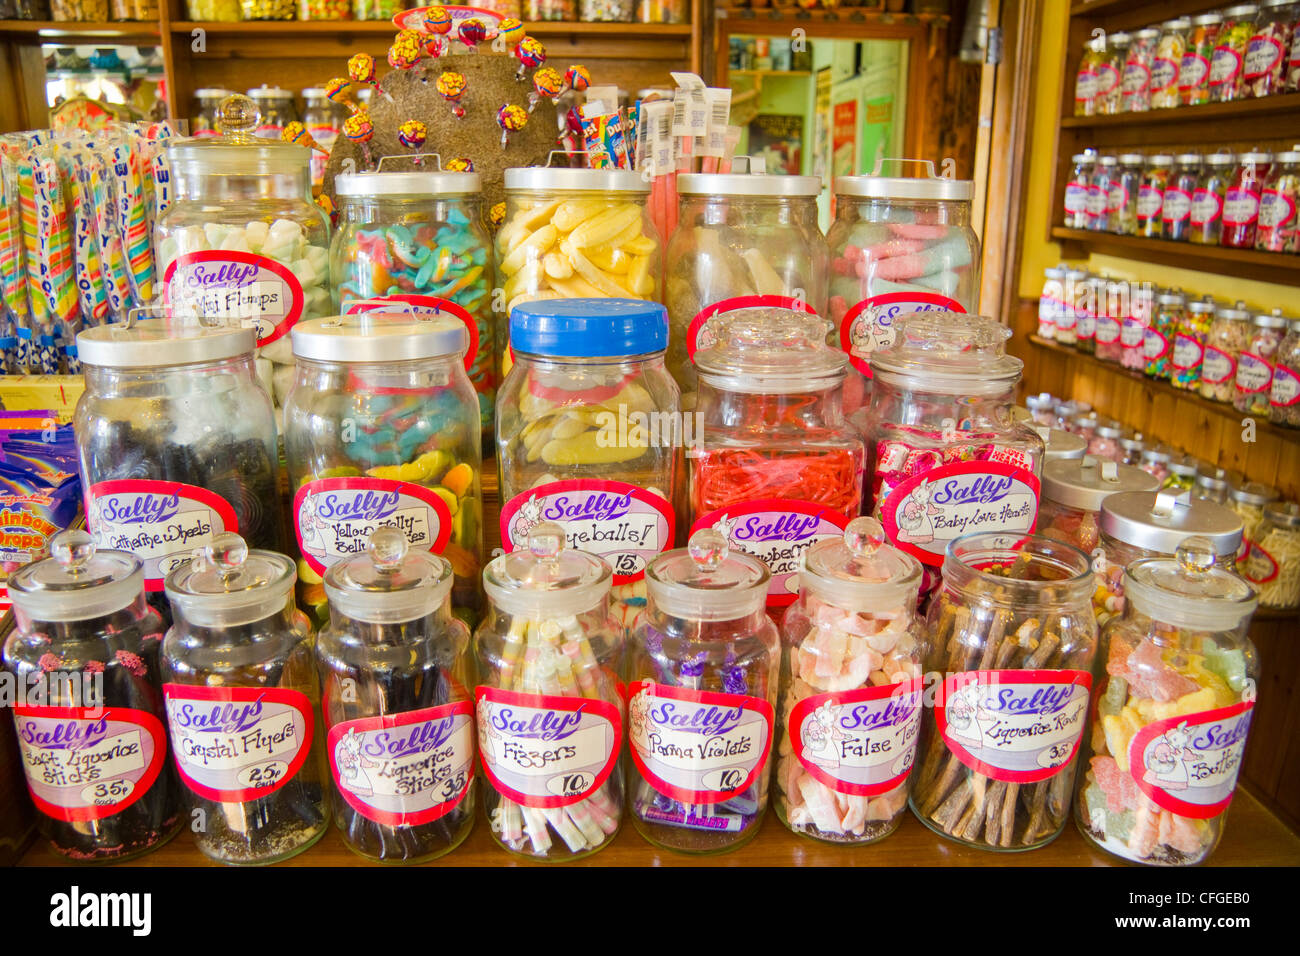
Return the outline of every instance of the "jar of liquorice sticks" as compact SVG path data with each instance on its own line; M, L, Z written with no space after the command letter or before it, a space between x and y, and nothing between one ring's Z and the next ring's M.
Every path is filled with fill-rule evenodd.
M490 611L473 638L479 683L475 691L480 758L485 778L484 801L494 838L509 851L549 862L573 860L598 851L612 841L622 821L623 781L620 763L624 724L619 682L622 675L623 629L611 611L612 568L602 557L565 547L565 529L556 523L542 522L530 529L526 547L498 556L483 570Z
M157 668L163 622L145 600L143 562L125 551L97 550L88 532L64 531L51 539L51 558L22 566L8 580L16 627L4 645L4 663L19 681L21 701L13 713L28 790L39 812L36 827L56 853L75 861L118 861L142 854L165 843L179 829L179 791L167 758L167 741Z
M925 702L919 767L910 800L914 813L931 829L958 842L985 849L1024 850L1043 846L1059 834L1068 816L1079 745L1086 721L1097 630L1091 600L1095 585L1088 555L1074 546L1046 536L992 533L967 535L949 544L942 569L943 585L929 612L926 671L942 675L943 684Z
M635 769L629 771L630 811L637 830L655 846L687 853L715 853L733 849L750 840L758 830L768 802L769 759L772 746L780 664L780 641L775 625L763 611L771 574L761 560L730 545L730 537L719 527L696 530L687 548L666 552L652 561L647 569L648 611L633 635L629 659L628 707L630 752Z
M378 527L368 535L367 553L333 564L324 576L332 623L320 633L316 650L321 679L327 756L331 772L335 818L346 845L363 857L388 864L428 861L449 852L464 840L473 825L474 729L468 658L469 628L451 614L452 567L444 558L410 546L404 533L395 527Z
M295 565L289 557L267 551L249 550L240 536L224 531L188 564L173 571L164 582L175 620L162 645L163 688L175 765L188 792L195 843L204 854L223 863L260 865L284 860L311 846L325 831L328 817L323 747L315 726L321 705L310 623L294 604Z

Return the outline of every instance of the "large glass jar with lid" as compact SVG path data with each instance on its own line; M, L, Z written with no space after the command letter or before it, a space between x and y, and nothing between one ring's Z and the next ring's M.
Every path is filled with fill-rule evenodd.
M1112 197L1112 189L1118 174L1118 159L1114 156L1106 155L1098 158L1090 179L1087 205L1089 230L1105 232L1110 228L1110 205Z
M450 315L465 323L471 335L466 356L467 372L478 396L481 423L486 438L492 426L496 378L496 341L491 291L494 287L491 242L483 222L480 177L477 172L419 170L340 173L334 182L339 208L338 228L331 243L331 268L336 308L345 313L376 311Z
M496 266L504 297L505 320L518 303L553 298L632 298L660 301L659 281L662 258L661 240L647 212L650 184L634 171L615 169L581 169L526 167L505 170L506 210L504 224L496 234ZM512 360L504 342L499 349L503 356L502 378Z
M896 830L906 806L921 715L924 629L915 612L922 567L914 558L890 546L878 521L862 516L851 521L842 537L820 541L806 552L799 597L783 620L781 677L776 734L775 808L782 822L794 832L832 843L860 846L883 838Z
M1110 183L1107 204L1107 231L1122 235L1135 235L1138 227L1138 201L1143 179L1144 156L1140 153L1123 153L1118 156L1118 165L1116 174Z
M1270 393L1270 404L1269 419L1273 423L1290 427L1300 427L1300 318L1291 322L1286 336L1278 347Z
M118 861L143 854L165 843L180 827L178 786L167 756L167 739L157 660L164 622L146 602L141 559L120 550L96 549L90 534L75 529L56 534L50 544L51 557L21 566L7 580L15 627L4 643L4 663L21 688L13 719L29 793L37 811L37 830L54 852L69 860L83 862Z
M936 584L947 543L967 532L1028 533L1037 518L1044 441L1035 431L1011 418L1010 410L1024 363L1004 351L1011 330L990 318L942 313L924 313L903 317L895 344L872 355L875 386L865 428L869 443L868 487L870 512L880 519L892 544L920 560L928 572L921 594L926 595Z
M1134 31L1128 49L1121 81L1122 112L1144 112L1149 110L1151 105L1151 79L1157 45L1161 31L1153 26Z
M869 377L869 355L894 341L896 317L918 311L969 312L977 307L980 282L980 246L971 223L974 182L936 176L931 161L878 160L872 175L835 178L836 218L827 235L832 254L831 315L841 347L851 354L855 370ZM882 175L885 163L922 165L922 176ZM861 403L850 397L846 404L851 414Z
M705 527L692 534L688 547L667 552L654 559L647 569L648 611L631 638L628 672L628 735L633 766L629 770L629 809L636 829L655 846L688 853L715 853L733 849L749 841L757 833L767 806L781 655L777 629L764 610L770 575L763 561L733 548L725 530Z
M1175 154L1174 164L1168 178L1161 210L1162 229L1164 238L1175 241L1185 241L1189 238L1193 197L1199 181L1202 164L1201 154L1194 152Z
M696 387L695 352L712 344L711 318L739 308L762 306L797 309L826 316L829 261L828 245L817 224L817 201L822 181L812 176L704 173L679 175L676 187L680 198L678 224L667 246L665 269L665 297L670 325L667 366L681 388L685 408L694 408Z
M1092 151L1085 151L1072 157L1072 175L1066 187L1064 199L1064 227L1074 229L1088 229L1088 189L1097 157Z
M323 737L318 728L321 700L313 649L315 632L292 598L296 575L293 560L281 554L248 549L240 535L223 531L192 562L173 571L165 583L175 622L162 643L162 676L173 756L188 797L194 842L205 855L222 863L253 865L275 863L307 849L324 834L329 817Z
M175 198L158 219L153 235L163 294L170 315L191 317L238 326L251 325L257 329L259 371L278 410L293 380L289 330L300 319L329 314L328 217L311 199L310 149L253 135L260 114L249 98L236 96L224 100L217 123L224 135L203 140L179 140L166 147Z
M1236 369L1234 407L1240 412L1267 419L1269 412L1269 398L1274 371L1275 360L1289 323L1278 308L1269 313L1261 313L1254 316L1251 327L1249 340L1239 355Z
M469 344L468 325L445 313L425 316L361 313L301 323L293 332L294 353L299 362L296 382L287 400L285 446L292 497L292 521L301 553L302 603L323 617L325 596L321 579L327 567L364 551L366 536L382 525L401 528L412 548L441 554L454 568L453 603L473 623L480 605L478 581L483 558L481 453L479 405L465 373L464 358Z
M1113 115L1122 112L1122 83L1128 48L1132 38L1128 32L1118 31L1106 36L1103 56L1096 68L1096 79L1094 97L1094 115Z
M1061 303L1057 316L1055 340L1063 345L1078 346L1078 301L1079 293L1088 278L1088 274L1085 270L1067 267L1064 272L1064 282Z
M1246 631L1257 602L1255 591L1236 575L1215 566L1215 547L1202 537L1192 536L1179 542L1174 556L1133 560L1122 573L1127 602L1123 615L1109 622L1103 633L1096 666L1095 708L1083 762L1085 769L1076 800L1076 821L1083 834L1105 851L1141 864L1175 866L1205 861L1218 843L1239 772L1256 697L1260 665Z
M1247 98L1269 96L1284 90L1293 37L1293 29L1298 17L1295 0L1262 0L1251 37L1248 42L1243 63L1243 96Z
M1179 72L1187 47L1188 35L1191 30L1190 18L1182 17L1164 21L1161 25L1159 38L1156 45L1152 66L1150 83L1151 87L1150 104L1152 109L1176 108L1179 104Z
M1259 7L1253 3L1230 5L1222 11L1223 19L1218 31L1210 65L1208 85L1211 102L1228 102L1243 98L1244 76L1249 42L1255 31L1254 26Z
M285 127L290 123L300 120L292 91L264 84L246 92L253 101L260 115L254 131L256 136L278 141Z
M1165 193L1169 183L1173 164L1173 156L1168 154L1157 154L1147 158L1136 206L1136 234L1145 238L1163 238L1163 205Z
M1074 85L1074 100L1073 115L1078 116L1092 116L1096 112L1097 69L1105 57L1105 35L1084 41L1082 54L1076 71Z
M1203 157L1203 168L1192 196L1188 237L1190 242L1199 244L1218 245L1223 232L1223 213L1225 196L1236 159L1232 153L1219 151Z
M1293 610L1300 606L1300 506L1294 502L1274 501L1263 506L1263 519L1255 530L1255 536L1244 558L1238 565L1238 572L1257 589L1261 607L1277 610Z
M1238 155L1238 164L1227 184L1224 196L1222 217L1223 227L1220 244L1226 248L1254 249L1259 225L1263 184L1269 176L1273 161L1273 153L1265 151L1253 151Z
M1187 303L1175 334L1170 360L1170 382L1175 388L1192 391L1198 390L1203 367L1205 342L1218 307L1215 302L1207 298Z
M662 304L626 299L560 299L520 304L511 315L511 338L516 361L499 394L497 444L501 507L500 530L502 545L508 551L526 547L530 530L542 521L555 521L565 528L569 546L600 555L612 564L615 611L624 627L631 629L646 605L644 574L649 559L674 545L685 476L683 448L695 443L694 418L679 415L679 391L663 362L669 336L667 317ZM691 435L681 426L690 422Z
M926 826L949 839L976 848L1008 852L1042 847L1058 836L1068 817L1080 743L1086 724L1092 664L1097 644L1097 626L1090 601L1094 586L1088 555L1068 543L1035 534L993 532L967 534L950 543L943 564L943 587L929 608L925 671L942 675L942 683L926 695L916 777L910 798L913 811ZM1005 746L1009 738L1020 742L1015 749Z
M1201 396L1215 401L1230 402L1234 401L1239 357L1248 349L1250 340L1250 314L1246 309L1224 305L1217 308L1205 338L1202 364L1198 389Z
M346 846L363 857L384 863L411 863L431 860L454 849L467 837L474 820L475 742L468 627L451 615L452 568L443 558L411 547L400 529L383 525L368 535L366 552L331 565L324 576L332 623L320 633L315 650L322 686L325 747L331 775L335 820Z
M819 538L841 535L846 524L862 510L864 443L860 431L843 417L841 393L847 369L847 355L826 343L826 322L805 312L772 308L734 310L717 319L715 344L698 352L700 437L688 459L690 533L713 527L729 537L731 547L767 562L770 575L769 607L779 613L795 599L800 554Z
M1210 102L1209 79L1212 59L1223 17L1217 11L1191 17L1191 30L1179 73L1180 105L1198 105Z
M1300 211L1296 208L1300 200L1300 150L1286 150L1275 154L1274 161L1262 188L1255 248L1260 251L1285 252L1294 253L1300 251Z
M564 527L545 520L530 529L527 547L495 557L484 570L483 580L490 611L473 637L479 682L475 692L479 748L485 785L483 798L493 837L508 851L546 862L573 860L594 853L611 843L621 824L623 809L621 754L625 723L620 681L623 675L624 631L610 613L611 566L601 557L566 547Z
M277 551L285 550L275 428L269 396L259 382L254 367L255 332L242 328L207 328L155 320L123 322L86 329L76 336L86 384L74 417L88 528L99 548L129 550L143 562L144 585L161 611L167 609L162 594L165 577L223 532L237 532L255 547Z

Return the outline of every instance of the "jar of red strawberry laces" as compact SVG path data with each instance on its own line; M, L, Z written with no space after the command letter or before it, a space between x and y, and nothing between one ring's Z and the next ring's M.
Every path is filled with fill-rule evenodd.
M1033 529L1038 508L1039 476L1044 452L1044 440L1029 427L1012 419L1010 409L1024 363L1004 352L1009 330L991 318L943 313L918 313L901 318L895 344L872 355L875 386L865 430L870 444L869 498L893 545L921 560L927 572L922 595L937 585L945 547L954 537L976 531L1028 532Z
M713 321L715 344L696 353L701 439L689 460L689 503L692 535L702 528L713 528L726 535L730 547L762 559L770 571L768 610L779 611L794 601L801 555L815 540L841 535L846 524L861 511L865 449L862 434L842 416L842 391L848 367L848 355L826 344L827 322L809 313L779 308L748 308L725 313Z

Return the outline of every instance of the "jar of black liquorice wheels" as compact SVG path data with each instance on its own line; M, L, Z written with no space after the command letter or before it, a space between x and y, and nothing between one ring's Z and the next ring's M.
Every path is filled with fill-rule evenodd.
M270 399L259 385L254 368L255 333L250 329L168 325L159 319L92 327L76 336L87 387L77 406L74 423L89 530L98 548L128 550L142 561L145 588L158 596L153 601L163 615L169 613L161 595L166 575L223 532L238 532L252 547L284 551L276 434Z
M267 864L286 859L309 847L325 832L328 816L323 748L316 724L322 709L310 623L293 602L295 563L284 555L248 549L241 537L226 531L215 538L200 555L167 576L166 589L175 620L162 645L163 688L174 759L190 800L190 824L197 846L206 856L230 864Z
M158 654L163 623L145 601L141 561L127 553L97 549L85 531L64 531L51 540L51 558L20 567L8 580L16 628L4 645L4 664L21 682L24 702L13 711L27 789L39 812L37 828L56 853L76 861L116 861L139 855L164 844L179 828L177 783L168 762L163 703L159 689Z
M473 827L474 706L468 686L468 627L451 615L452 568L445 559L409 545L402 530L381 526L369 534L367 553L331 565L323 581L330 605L331 624L320 633L316 656L321 677L325 734L337 825L347 846L362 857L390 864L431 860L457 847Z

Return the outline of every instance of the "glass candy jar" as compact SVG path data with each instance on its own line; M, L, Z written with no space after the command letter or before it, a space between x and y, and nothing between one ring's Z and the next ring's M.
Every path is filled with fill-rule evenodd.
M1160 35L1155 49L1150 80L1150 104L1153 109L1173 108L1179 106L1179 72L1187 47L1188 35L1191 29L1191 20L1185 17L1164 21L1161 25Z
M998 533L966 535L950 544L943 566L944 586L929 609L925 670L943 675L943 682L925 708L911 806L919 819L938 834L970 846L1005 851L1034 849L1054 840L1068 817L1079 746L1086 724L1092 665L1097 643L1097 626L1090 601L1095 584L1087 553L1048 536Z
M1037 333L1040 338L1051 340L1056 339L1056 333L1064 306L1064 280L1066 269L1062 266L1045 268L1045 279L1039 299Z
M841 347L851 354L855 370L870 377L869 355L894 341L896 317L918 311L969 312L977 307L980 281L980 246L971 223L974 182L936 177L932 162L923 161L924 175L911 177L880 175L884 163L916 163L908 160L879 160L872 175L835 178L836 218L826 237L832 253L831 316ZM846 402L851 413L862 403L850 399Z
M655 846L687 853L711 853L735 849L756 834L768 802L769 765L780 665L780 638L764 608L770 574L761 560L730 549L726 535L708 527L693 534L688 548L666 552L653 560L647 570L649 601L646 615L632 637L627 689L630 750L634 769L629 770L630 809L636 829Z
M1122 235L1134 235L1138 229L1138 204L1143 181L1143 155L1138 153L1119 154L1116 175L1110 182L1107 203L1107 231Z
M483 552L480 422L479 404L465 373L464 357L469 343L468 325L449 315L416 316L363 313L301 323L293 332L294 353L299 362L295 386L287 398L285 444L292 498L292 521L301 554L302 603L324 617L323 573L331 564L364 551L366 536L382 524L401 528L413 547L443 555L454 570L453 603L473 621L480 605L479 580Z
M1165 193L1170 180L1174 157L1168 154L1157 154L1147 158L1136 205L1136 235L1146 238L1163 238L1163 205Z
M1106 232L1110 227L1110 214L1113 191L1118 175L1118 161L1116 156L1100 156L1095 163L1089 182L1087 204L1088 230Z
M195 137L213 137L221 135L216 126L219 106L224 99L233 94L229 90L218 88L203 88L195 91L195 98L199 104L199 111L198 115L191 124L191 135Z
M1213 320L1206 335L1198 390L1202 397L1226 403L1234 400L1239 357L1249 346L1251 329L1249 312L1245 309L1222 306L1215 311Z
M443 558L409 546L405 534L393 527L378 527L369 535L367 553L332 564L324 576L332 623L319 634L316 651L322 686L325 746L330 768L335 818L345 844L364 858L387 863L413 863L434 859L456 848L467 836L474 821L474 730L467 626L451 616L452 569Z
M1277 610L1292 610L1300 606L1300 506L1293 502L1273 501L1263 507L1263 520L1254 531L1256 536L1239 568L1239 573L1257 589L1261 607Z
M1297 206L1300 201L1300 150L1288 150L1275 154L1275 161L1263 186L1261 197L1255 250L1294 253L1300 251L1300 230Z
M1128 50L1121 82L1122 112L1146 112L1151 107L1152 73L1160 33L1159 29L1148 27L1134 32Z
M862 516L851 521L842 538L822 540L808 550L800 577L800 595L783 620L780 698L776 731L777 755L774 802L777 815L792 831L835 844L860 845L881 839L896 830L905 809L921 715L923 628L914 614L922 568L914 558L890 546L878 521Z
M1070 180L1067 185L1064 200L1064 227L1074 229L1088 229L1088 193L1090 180L1097 158L1094 152L1086 151L1072 156L1073 169Z
M926 596L936 584L947 543L967 531L1029 532L1034 526L1039 504L1039 479L1044 451L1044 441L1028 426L1014 422L1009 412L1024 363L1004 352L1009 330L991 318L928 312L903 317L895 345L872 355L875 385L866 430L869 443L869 490L872 513L880 519L892 544L920 560L928 571L921 593Z
M1083 43L1083 50L1076 73L1074 88L1074 100L1073 115L1078 116L1093 116L1096 109L1097 69L1105 56L1104 49L1104 36L1094 39L1090 38Z
M531 528L526 548L498 556L485 567L483 579L490 610L473 637L479 684L475 691L479 750L484 778L484 801L493 836L506 850L547 862L572 860L596 852L611 843L622 822L624 784L620 764L624 727L622 689L623 629L610 613L611 566L599 556L564 547L565 529L551 521Z
M1188 236L1190 242L1199 244L1218 245L1223 232L1223 204L1236 159L1233 154L1225 152L1204 155L1203 167L1192 195Z
M678 387L665 367L664 352L669 336L664 306L630 299L559 299L518 305L511 316L511 338L516 360L499 393L497 443L501 502L501 541L507 552L526 547L531 528L546 520L563 525L570 545L601 556L612 564L615 614L630 631L646 604L644 569L651 558L674 545L684 473L682 449L700 437L677 429L694 418L680 416Z
M1258 10L1257 4L1249 3L1230 6L1222 11L1223 20L1217 33L1216 42L1210 62L1208 85L1210 102L1228 102L1242 98L1247 53L1249 42L1255 31L1254 25Z
M1175 388L1192 391L1198 390L1203 367L1205 342L1217 308L1213 300L1205 299L1187 303L1175 334L1170 359L1170 382Z
M1226 248L1254 249L1258 230L1263 184L1268 178L1273 160L1273 154L1269 152L1247 152L1238 157L1238 165L1227 185L1224 197L1222 216L1223 228L1219 243Z
M200 140L179 140L166 147L176 197L158 218L154 238L163 298L171 315L257 328L258 372L278 412L293 379L289 330L298 320L329 314L328 218L311 196L310 149L252 135L260 114L247 97L233 96L224 101L217 122L224 135Z
M1270 405L1269 400L1274 370L1274 361L1287 330L1288 321L1278 308L1271 313L1256 314L1252 323L1249 341L1239 355L1236 369L1234 407L1240 412L1262 418L1268 418Z
M666 248L665 297L670 323L668 368L682 390L684 407L694 408L696 387L695 352L712 344L711 317L740 308L770 306L826 314L829 253L817 223L817 199L821 189L821 179L811 176L723 174L682 174L676 184L680 198L678 224Z
M1191 31L1179 72L1180 105L1197 105L1210 102L1209 80L1212 60L1223 18L1218 12L1212 12L1191 18Z
M96 326L78 333L77 346L87 384L74 417L89 529L98 547L129 550L142 560L146 590L159 594L157 605L166 608L161 596L166 576L222 532L238 532L254 547L277 551L285 549L279 488L276 431L269 396L259 384L254 362L255 335L251 329L168 327L161 319Z
M1189 238L1193 197L1200 178L1202 159L1198 152L1176 154L1164 194L1161 214L1163 238L1175 241L1185 241Z
M296 576L293 561L282 554L248 549L240 536L226 531L214 539L192 563L172 571L165 583L175 622L163 641L161 656L170 737L177 770L187 790L196 845L207 856L223 863L263 865L286 859L312 846L325 832L329 817L324 748L316 726L322 703L313 652L314 634L306 617L294 604L293 591Z
M1300 319L1292 321L1286 336L1278 347L1270 391L1270 401L1269 420L1275 424L1291 427L1300 427Z
M804 312L765 308L733 311L717 319L715 345L697 353L701 437L688 460L691 533L713 527L729 539L731 547L766 561L770 572L769 607L782 610L795 599L799 556L818 538L841 535L849 520L861 511L864 441L858 429L843 418L841 396L848 356L825 343L826 322Z
M1123 100L1123 79L1127 58L1127 52L1132 38L1129 33L1118 31L1105 36L1105 49L1100 62L1096 68L1096 79L1094 97L1094 115L1113 115L1122 112Z
M339 204L339 225L331 244L331 274L334 278L335 305L344 313L375 311L449 315L464 322L471 335L464 362L477 395L484 435L491 433L495 384L495 339L490 290L494 287L489 238L481 214L480 176L475 172L409 170L402 172L339 173L334 182Z
M164 622L145 601L141 560L122 551L98 550L87 532L76 530L57 533L50 543L51 557L22 566L8 578L8 593L13 605L14 629L4 644L4 663L18 681L21 692L13 716L21 762L30 795L38 811L37 830L57 854L74 861L117 861L140 855L164 844L180 827L178 786L167 758L166 719L159 685L158 654Z
M248 97L252 99L260 115L254 131L257 137L278 141L285 127L300 119L291 90L264 85L247 91Z
M1229 490L1227 505L1240 518L1243 528L1241 547L1237 553L1239 573L1253 541L1257 539L1258 529L1263 524L1265 506L1274 501L1279 500L1279 493L1276 489L1261 482L1243 480L1233 483Z
M1238 577L1215 566L1215 548L1203 538L1189 537L1180 543L1173 559L1162 557L1135 561L1122 573L1128 601L1123 615L1106 625L1098 655L1096 704L1076 807L1076 821L1083 834L1105 851L1134 862L1156 865L1192 865L1207 859L1217 845L1239 772L1256 695L1258 659L1246 632L1257 603L1255 591Z

